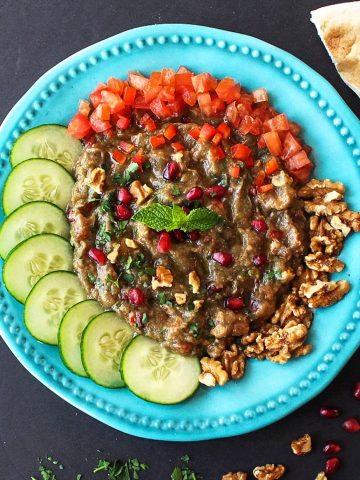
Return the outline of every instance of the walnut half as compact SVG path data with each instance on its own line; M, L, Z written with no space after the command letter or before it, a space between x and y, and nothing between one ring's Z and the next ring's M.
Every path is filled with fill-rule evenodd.
M292 441L291 444L291 448L294 454L299 456L304 455L311 452L312 446L312 442L311 438L309 434L306 434L301 437Z
M350 289L349 283L345 280L325 282L317 279L315 283L303 283L300 285L299 292L300 297L302 297L304 302L307 303L310 308L324 308L332 305L341 300Z
M217 383L221 386L228 382L229 378L228 374L219 361L208 357L204 357L200 360L202 368L202 372L199 377L199 381L205 385L211 387L215 386Z
M238 472L234 473L232 472L230 472L225 475L222 476L222 480L247 480L247 473L242 472Z
M254 476L257 480L276 480L280 478L284 475L285 471L285 467L284 466L280 464L276 466L273 464L267 464L263 466L254 467L256 468L252 471Z
M232 344L229 349L224 351L221 357L221 362L223 366L227 372L230 378L235 379L239 379L244 375L245 367L245 362L246 358L244 353L240 347L235 344Z

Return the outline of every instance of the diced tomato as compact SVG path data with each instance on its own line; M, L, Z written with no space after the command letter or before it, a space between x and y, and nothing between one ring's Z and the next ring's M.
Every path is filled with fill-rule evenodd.
M259 149L263 149L266 148L266 144L264 139L262 134L261 136L259 136L257 140L257 144Z
M236 106L235 102L233 102L227 106L225 115L230 124L234 126L234 127L238 127L240 120Z
M182 113L184 106L184 101L181 95L177 94L175 94L175 100L172 102L167 104L167 106L171 113L170 116L178 116Z
M95 109L102 101L101 92L100 90L95 90L97 91L92 92L89 96L91 103Z
M254 185L255 183L256 187L258 187L262 186L264 182L266 176L265 172L261 170L257 175L254 181Z
M223 137L221 133L217 132L212 139L212 143L215 145L219 145L219 144L221 141Z
M242 94L241 98L237 103L237 107L236 105L238 115L242 118L246 115L250 115L252 112L252 97L249 97L248 94Z
M175 85L176 89L183 86L189 87L193 90L194 90L191 78L193 77L193 74L191 73L185 72L187 73L176 73L175 78Z
M197 100L197 96L195 92L192 87L182 86L177 89L180 92L185 103L190 106L194 106L195 105Z
M155 71L151 72L149 80L149 86L152 87L157 86L161 86L162 84L162 76L160 71Z
M282 157L285 161L286 160L295 154L299 152L302 148L300 144L292 134L292 133L288 132L285 137L283 143L283 150Z
M90 104L87 100L80 100L78 109L79 113L80 113L86 117L88 117L90 113L91 109Z
M98 118L96 110L91 114L89 120L92 128L96 133L100 133L105 131L111 128L112 126L110 122L109 121L105 121Z
M166 118L171 116L172 112L165 103L158 98L155 98L155 99L151 101L150 106L151 111L159 118Z
M141 147L138 152L132 157L132 162L137 164L139 167L142 172L143 170L143 165L146 160L146 156L143 154L143 150Z
M95 109L93 113L92 114L93 116L98 118L98 119L107 121L110 120L110 108L108 104L99 104Z
M277 115L269 120L268 119L268 123L270 130L275 131L284 131L289 130L289 123L287 118L285 114L281 114Z
M173 142L172 144L171 142L171 147L173 148L175 152L184 151L185 149L185 147L183 143L179 142Z
M308 164L310 165L307 165L298 170L291 172L292 176L294 177L301 182L306 183L309 179L311 174L312 168L312 164Z
M140 109L149 110L150 108L149 104L146 101L145 103L145 98L143 95L139 94L138 94L135 99L135 101L133 105L131 106L135 109Z
M221 113L222 114L225 110L225 104L223 100L216 96L214 96L211 101L211 110L213 115L217 115Z
M204 123L200 131L199 138L199 142L202 143L203 141L211 139L216 133L216 130L213 126L208 123Z
M260 193L264 193L272 190L273 189L273 185L271 184L265 184L267 185L262 185L257 188L257 191Z
M300 125L295 122L289 122L290 131L294 136L298 136L301 131L301 129Z
M184 66L180 66L177 71L176 73L178 74L183 73L189 73L193 75L194 75L193 72L186 67Z
M290 172L292 172L296 170L298 170L312 163L304 150L301 150L301 151L292 156L288 159L286 161L287 168L288 168Z
M149 140L151 145L153 148L157 148L162 145L165 144L166 141L163 135L159 134L160 135L151 136Z
M261 121L257 118L253 118L253 117L249 115L245 115L241 121L238 131L243 135L250 133L254 135L259 135L261 132Z
M133 87L129 86L125 86L123 98L125 104L128 105L133 105L135 101L136 95L136 89Z
M231 78L223 78L218 84L216 88L216 92L220 99L228 104L240 98L240 84L235 84L235 81Z
M138 90L144 91L145 88L149 82L149 79L142 75L142 74L135 72L129 72L128 75L129 84L130 86L135 88Z
M80 113L77 113L71 120L68 125L68 130L69 134L75 138L79 139L83 138L92 133L92 128L90 123L87 117Z
M275 157L270 157L272 158L268 161L267 161L265 165L265 169L266 175L270 175L280 169L280 167Z
M122 95L124 90L125 82L121 80L114 77L110 77L108 80L107 85L110 90L115 93L117 93L120 95Z
M231 147L231 154L234 159L239 160L245 160L249 157L251 153L251 149L245 145L239 143L232 146Z
M120 96L119 94L112 92L108 90L102 90L101 93L101 97L102 103L104 103L108 105L112 114L120 112L124 109L125 105L123 100Z
M222 122L217 128L218 132L222 134L222 135L225 139L229 138L231 131L230 127L224 122Z
M206 72L193 76L191 80L195 91L199 94L208 92L211 90L215 90L217 85L217 80L210 74Z
M209 93L202 93L197 95L197 99L199 107L201 111L204 116L211 116L212 112L211 97Z
M175 86L175 70L171 68L163 68L161 71L161 77L162 85L167 86Z
M115 136L115 132L113 128L109 128L102 132L105 139L108 140L112 140Z
M168 85L170 86L163 86L158 95L158 98L163 101L172 103L175 99L175 88L176 87Z
M117 118L116 126L121 129L126 129L130 124L130 119L126 117L119 115Z
M211 148L211 152L213 160L216 161L220 161L224 159L226 155L225 154L221 147L217 146L215 146Z
M126 142L127 141L120 141L118 145L118 149L119 148L123 151L128 154L132 152L135 148L134 144Z
M258 103L268 101L268 95L267 91L263 88L261 88L254 90L252 93L254 101L254 103Z
M254 161L253 157L251 156L250 155L247 159L243 160L244 164L249 168L253 167L255 162Z
M127 157L125 153L118 151L120 150L115 150L112 154L112 158L117 162L122 165L126 162Z
M238 165L231 165L229 169L229 175L233 178L239 178L240 176L240 166Z
M272 155L279 156L280 156L282 152L282 148L280 139L278 133L274 131L273 131L262 134L263 137L267 147Z
M141 118L139 121L140 125L148 131L150 132L154 132L157 128L155 121L151 118L149 114L145 113Z
M177 131L176 127L172 124L171 124L167 126L164 132L164 137L168 140L170 140L176 136L177 132Z
M200 134L201 129L199 128L201 127L195 127L188 132L191 137L195 139L198 139Z

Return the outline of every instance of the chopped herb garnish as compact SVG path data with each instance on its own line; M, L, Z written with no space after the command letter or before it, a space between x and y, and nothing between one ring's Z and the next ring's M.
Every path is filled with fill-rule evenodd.
M131 182L132 178L133 179L134 175L139 169L140 168L138 164L134 162L128 166L122 174L115 174L113 179L121 185L126 185Z
M177 186L173 186L172 189L172 195L176 197L181 195L181 191L179 187Z
M135 276L131 273L126 273L126 271L123 275L124 280L129 284L133 284L135 279Z
M200 335L200 328L198 324L196 322L195 324L191 324L189 327L189 329L193 336L196 338Z
M188 454L185 454L185 455L181 457L181 460L186 463L188 463L190 460L190 458Z
M130 256L129 255L125 263L125 270L128 271L129 271L130 268L133 262L133 258Z
M143 325L147 324L149 320L148 315L145 313L143 313L142 317L141 322Z
M201 477L188 466L188 463L190 459L188 455L185 455L181 458L184 464L182 467L176 466L178 467L175 467L171 475L171 480L200 480Z
M195 309L195 306L193 302L191 302L187 304L187 308L190 312L191 311Z
M213 319L209 319L207 323L209 324L207 325L211 328L214 328L215 327L215 323Z
M77 480L81 480L83 476L81 475L83 474L77 474L76 478L74 479Z
M144 267L144 271L147 275L154 276L156 274L156 270L152 267Z
M165 293L164 292L160 292L158 297L160 305L167 305L171 306L174 304L169 300L168 300Z
M129 222L128 220L123 220L125 221L115 221L114 220L113 225L116 231L116 233L122 234L125 230Z
M119 278L115 279L114 279L109 275L107 275L106 280L106 284L109 285L113 285L117 287L118 289L119 287Z
M140 472L143 471L148 470L148 465L139 461L137 458L127 460L124 464L123 462L117 461L113 463L106 460L99 460L98 466L94 469L94 473L97 473L101 471L104 471L108 473L108 480L140 480Z
M97 234L96 243L99 245L103 245L108 242L111 242L111 237L110 232L106 231L106 225L104 222L100 227Z
M89 282L94 285L98 287L100 287L102 284L101 280L96 277L97 276L90 272L87 275Z
M264 272L264 276L263 277L266 283L267 282L274 280L281 279L282 277L282 272L280 271L272 270L268 270Z

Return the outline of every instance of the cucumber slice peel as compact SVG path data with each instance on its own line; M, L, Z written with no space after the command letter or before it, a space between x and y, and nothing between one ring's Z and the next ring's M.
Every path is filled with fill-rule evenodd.
M22 242L13 249L6 258L3 270L3 281L10 294L19 302L24 303L29 292L39 279L51 271L60 270L64 270L71 271L73 267L73 251L69 242L60 236L53 234L36 235Z
M81 358L81 348L80 348L82 333L91 320L103 312L101 305L96 300L85 300L71 307L65 314L60 324L58 335L58 341L61 357L64 363L69 370L76 374L84 377L88 376L83 366Z
M81 347L81 356L83 365L87 374L95 383L108 388L119 388L124 386L124 382L121 376L120 369L121 358L125 348L133 336L133 332L130 326L114 312L106 312L99 315L92 320L85 329L82 336Z
M10 162L13 167L26 160L32 158L43 158L55 161L64 167L69 171L71 171L74 163L82 151L82 145L80 141L72 137L68 132L66 127L54 124L46 124L30 129L18 138L13 147L10 156Z
M14 168L10 173L5 183L3 194L3 208L6 215L8 215L23 204L39 200L43 200L55 204L64 210L70 199L74 182L73 178L67 170L57 163L50 160L36 158L24 161Z
M121 365L122 376L128 388L137 396L147 401L160 404L174 404L182 402L193 395L196 391L199 385L199 377L201 370L199 360L194 357L186 357L172 352L163 347L157 342L151 338L140 335L133 339L126 349L123 355Z
M25 302L24 315L25 324L30 333L39 341L52 345L57 345L58 341L58 331L60 322L67 310L76 304L82 301L86 298L86 294L76 274L68 271L56 271L47 274L38 281L29 294Z
M6 218L0 229L0 257L5 258L14 247L23 241L35 235L43 233L54 233L61 236L66 239L70 238L69 229L69 225L65 213L60 208L53 204L42 201L28 203L17 208L10 216Z

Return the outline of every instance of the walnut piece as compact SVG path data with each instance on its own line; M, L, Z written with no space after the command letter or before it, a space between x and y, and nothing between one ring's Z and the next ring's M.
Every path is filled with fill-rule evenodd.
M224 351L221 357L221 362L226 371L231 379L239 379L244 375L246 358L244 353L240 347L236 344L232 344L229 349Z
M155 290L162 287L168 288L172 286L173 281L173 277L172 272L168 269L161 265L156 268L156 276L152 278L152 289Z
M319 472L315 480L327 480L327 478L325 474L326 473L322 471L320 472Z
M193 291L194 294L198 293L200 288L200 280L196 272L195 271L191 271L189 275L189 283L192 287Z
M300 323L304 324L308 328L310 328L311 322L313 315L311 310L307 306L302 303L302 301L297 294L289 293L284 299L281 305L276 311L273 316L271 320L272 324L279 324L282 328L290 322Z
M299 292L300 297L302 297L304 302L307 303L310 308L323 308L334 304L341 300L346 293L350 290L350 284L345 280L333 281L325 282L317 279L315 283L304 283L300 285Z
M310 214L314 213L315 215L320 216L324 215L329 216L340 213L344 212L347 208L347 203L345 202L330 201L325 203L323 198L319 200L307 201L304 202L304 208L306 212Z
M273 464L267 464L263 466L254 467L256 468L252 471L254 476L257 480L276 480L280 478L284 475L285 471L285 467L284 466L280 464L276 466Z
M243 472L230 472L225 475L222 476L222 480L247 480L247 473Z
M115 242L112 246L112 250L107 256L108 260L112 263L115 263L119 254L119 252L120 244L116 243Z
M222 365L220 361L208 357L204 357L200 360L202 368L202 372L199 377L199 381L204 384L208 386L215 386L216 384L223 385L228 382L229 378L228 374ZM211 379L210 375L213 377Z
M195 300L193 301L194 307L194 311L195 313L199 311L202 307L204 303L204 300Z
M348 210L347 210L339 215L341 221L347 225L349 227L355 232L360 232L360 214L359 212L355 212Z
M334 191L341 194L345 192L345 186L340 182L333 182L328 179L320 180L312 179L305 185L299 189L297 193L300 198L310 198L323 197L330 192Z
M312 440L309 434L306 434L301 437L292 441L291 444L291 448L294 454L299 456L304 455L311 452L312 446Z
M125 243L127 247L132 249L136 249L138 248L138 244L133 240L129 238L125 238Z
M99 167L97 167L91 171L90 176L88 179L87 177L85 181L96 193L100 194L102 193L105 182L106 176L105 170Z
M186 303L187 297L186 293L175 293L175 298L176 302L178 305L182 305Z
M135 199L137 204L139 205L141 204L152 194L153 190L145 184L144 185L138 180L136 180L131 183L129 191Z
M331 217L330 221L330 225L335 229L341 231L341 232L345 238L350 232L351 230L351 228L349 227L344 223L342 221L340 217L341 216L335 215Z
M304 260L308 268L318 271L325 272L340 272L344 269L345 265L341 260L339 260L335 257L329 257L323 254L322 252L318 251L318 252L307 255Z

